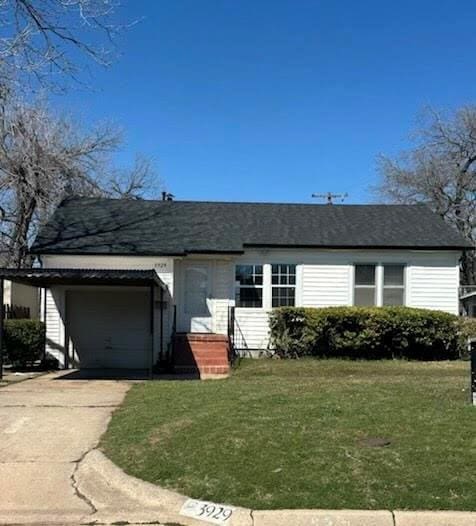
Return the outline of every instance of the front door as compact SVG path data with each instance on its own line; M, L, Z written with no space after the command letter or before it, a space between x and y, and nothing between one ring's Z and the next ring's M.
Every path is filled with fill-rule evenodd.
M182 316L181 331L186 332L198 333L211 332L212 328L211 299L211 267L209 262L184 262L183 273Z

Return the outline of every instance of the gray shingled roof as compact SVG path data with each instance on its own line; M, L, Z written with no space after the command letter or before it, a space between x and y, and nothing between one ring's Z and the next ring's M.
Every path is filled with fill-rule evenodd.
M371 248L458 249L471 247L461 236L428 208L422 205L338 205L247 203L123 200L92 198L79 198L66 201L59 207L48 224L41 229L32 248L33 253L177 255L192 253L238 253L251 246L286 247Z

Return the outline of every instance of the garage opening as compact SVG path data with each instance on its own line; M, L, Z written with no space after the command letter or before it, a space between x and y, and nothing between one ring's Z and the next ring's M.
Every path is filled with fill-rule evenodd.
M150 326L150 290L117 290L70 290L66 292L66 315L70 350L71 366L83 369L148 369L150 360L152 341Z
M53 330L56 338L48 344L60 361L60 366L66 368L77 367L84 371L144 370L152 377L155 361L167 358L164 341L163 316L167 288L153 269L144 270L130 269L73 269L69 268L55 269L32 268L28 269L0 269L0 291L5 279L38 287L44 289L44 310L43 315L47 328L48 339L47 290L65 291L64 299L55 304ZM3 317L0 311L0 372L3 358ZM58 325L58 312L63 322ZM159 318L155 324L156 313ZM64 334L60 334L63 325Z

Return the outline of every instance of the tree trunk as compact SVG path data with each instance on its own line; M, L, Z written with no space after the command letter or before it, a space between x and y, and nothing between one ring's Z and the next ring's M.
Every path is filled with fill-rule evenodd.
M36 206L36 200L33 196L27 199L23 198L18 200L19 208L14 229L12 235L10 258L8 264L15 268L19 268L25 265L28 253L28 234L32 221Z

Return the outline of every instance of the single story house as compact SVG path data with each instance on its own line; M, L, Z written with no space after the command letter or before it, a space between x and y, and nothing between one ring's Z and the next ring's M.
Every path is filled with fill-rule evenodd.
M423 205L337 205L125 200L94 198L76 198L64 201L37 236L31 251L39 260L41 268L22 270L3 270L0 277L40 287L43 291L42 314L47 326L47 352L56 357L62 367L148 369L171 360L178 370L198 369L203 375L227 373L229 344L242 353L258 355L269 350L268 314L274 308L282 306L403 305L439 310L458 314L459 263L462 251L472 247L437 215Z

